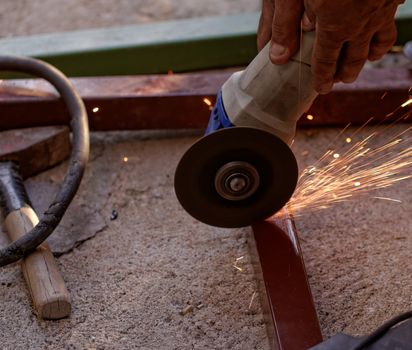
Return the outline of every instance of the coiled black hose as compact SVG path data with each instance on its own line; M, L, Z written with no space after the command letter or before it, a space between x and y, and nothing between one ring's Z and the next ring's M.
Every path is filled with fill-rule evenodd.
M32 251L45 240L54 230L60 222L69 205L77 191L79 186L88 160L89 152L89 133L87 113L83 101L65 75L52 66L46 63L32 58L8 56L0 56L0 71L12 71L24 73L43 78L52 84L58 92L66 105L71 119L70 126L72 133L72 147L68 170L61 186L60 190L46 211L38 224L32 230L22 237L12 243L7 247L0 250L0 266L4 266L20 259Z

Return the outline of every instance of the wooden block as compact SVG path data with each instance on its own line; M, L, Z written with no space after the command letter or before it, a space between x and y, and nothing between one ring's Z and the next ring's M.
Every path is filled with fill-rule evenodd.
M19 173L25 178L32 176L56 165L69 157L70 151L70 134L68 126L49 126L45 127L32 128L4 131L0 132L0 161L13 161L19 163Z

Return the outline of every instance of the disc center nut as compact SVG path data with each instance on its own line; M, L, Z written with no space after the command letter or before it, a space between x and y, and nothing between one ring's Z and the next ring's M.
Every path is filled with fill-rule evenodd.
M244 190L248 183L247 179L246 179L241 175L243 174L234 174L228 178L226 185L228 186L230 190L234 192L238 192Z
M217 172L215 178L215 189L220 196L231 201L239 201L247 198L254 194L259 186L260 179L256 168L248 162L240 161L235 161L224 164Z

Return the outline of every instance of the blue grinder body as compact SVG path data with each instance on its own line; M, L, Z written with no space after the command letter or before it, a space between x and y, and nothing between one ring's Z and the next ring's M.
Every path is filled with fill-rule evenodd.
M211 114L208 125L205 132L205 136L209 134L220 129L234 127L234 125L229 119L225 110L222 97L222 92L220 91L217 96L217 100Z

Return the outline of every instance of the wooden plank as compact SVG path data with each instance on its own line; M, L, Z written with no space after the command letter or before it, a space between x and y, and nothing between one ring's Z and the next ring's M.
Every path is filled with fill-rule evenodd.
M91 130L119 130L205 128L210 114L210 106L203 101L206 97L213 105L217 92L232 72L224 72L142 76L83 78L71 79L84 100L89 114ZM315 118L309 121L305 116L299 121L299 126L344 125L348 123L361 124L374 116L374 121L391 120L409 111L412 105L403 108L399 108L409 97L409 90L412 86L412 71L405 69L369 69L363 71L357 81L352 85L337 84L330 94L318 97L309 112ZM12 80L0 83L0 130L26 127L67 124L68 116L63 105L50 86L40 80ZM397 109L390 119L386 116Z
M256 56L256 32L259 16L258 12L238 15L194 18L132 26L85 30L0 39L0 52L15 55L31 56L42 59L54 65L69 76L92 76L166 73L170 71L179 72L246 65ZM412 5L408 2L401 7L397 16L400 45L411 39L412 27ZM3 73L3 77L17 76Z
M69 157L70 153L70 134L68 126L48 126L48 127L13 130L4 131L0 132L0 163L7 161L12 161L19 164L19 173L25 178L30 177L55 166Z

